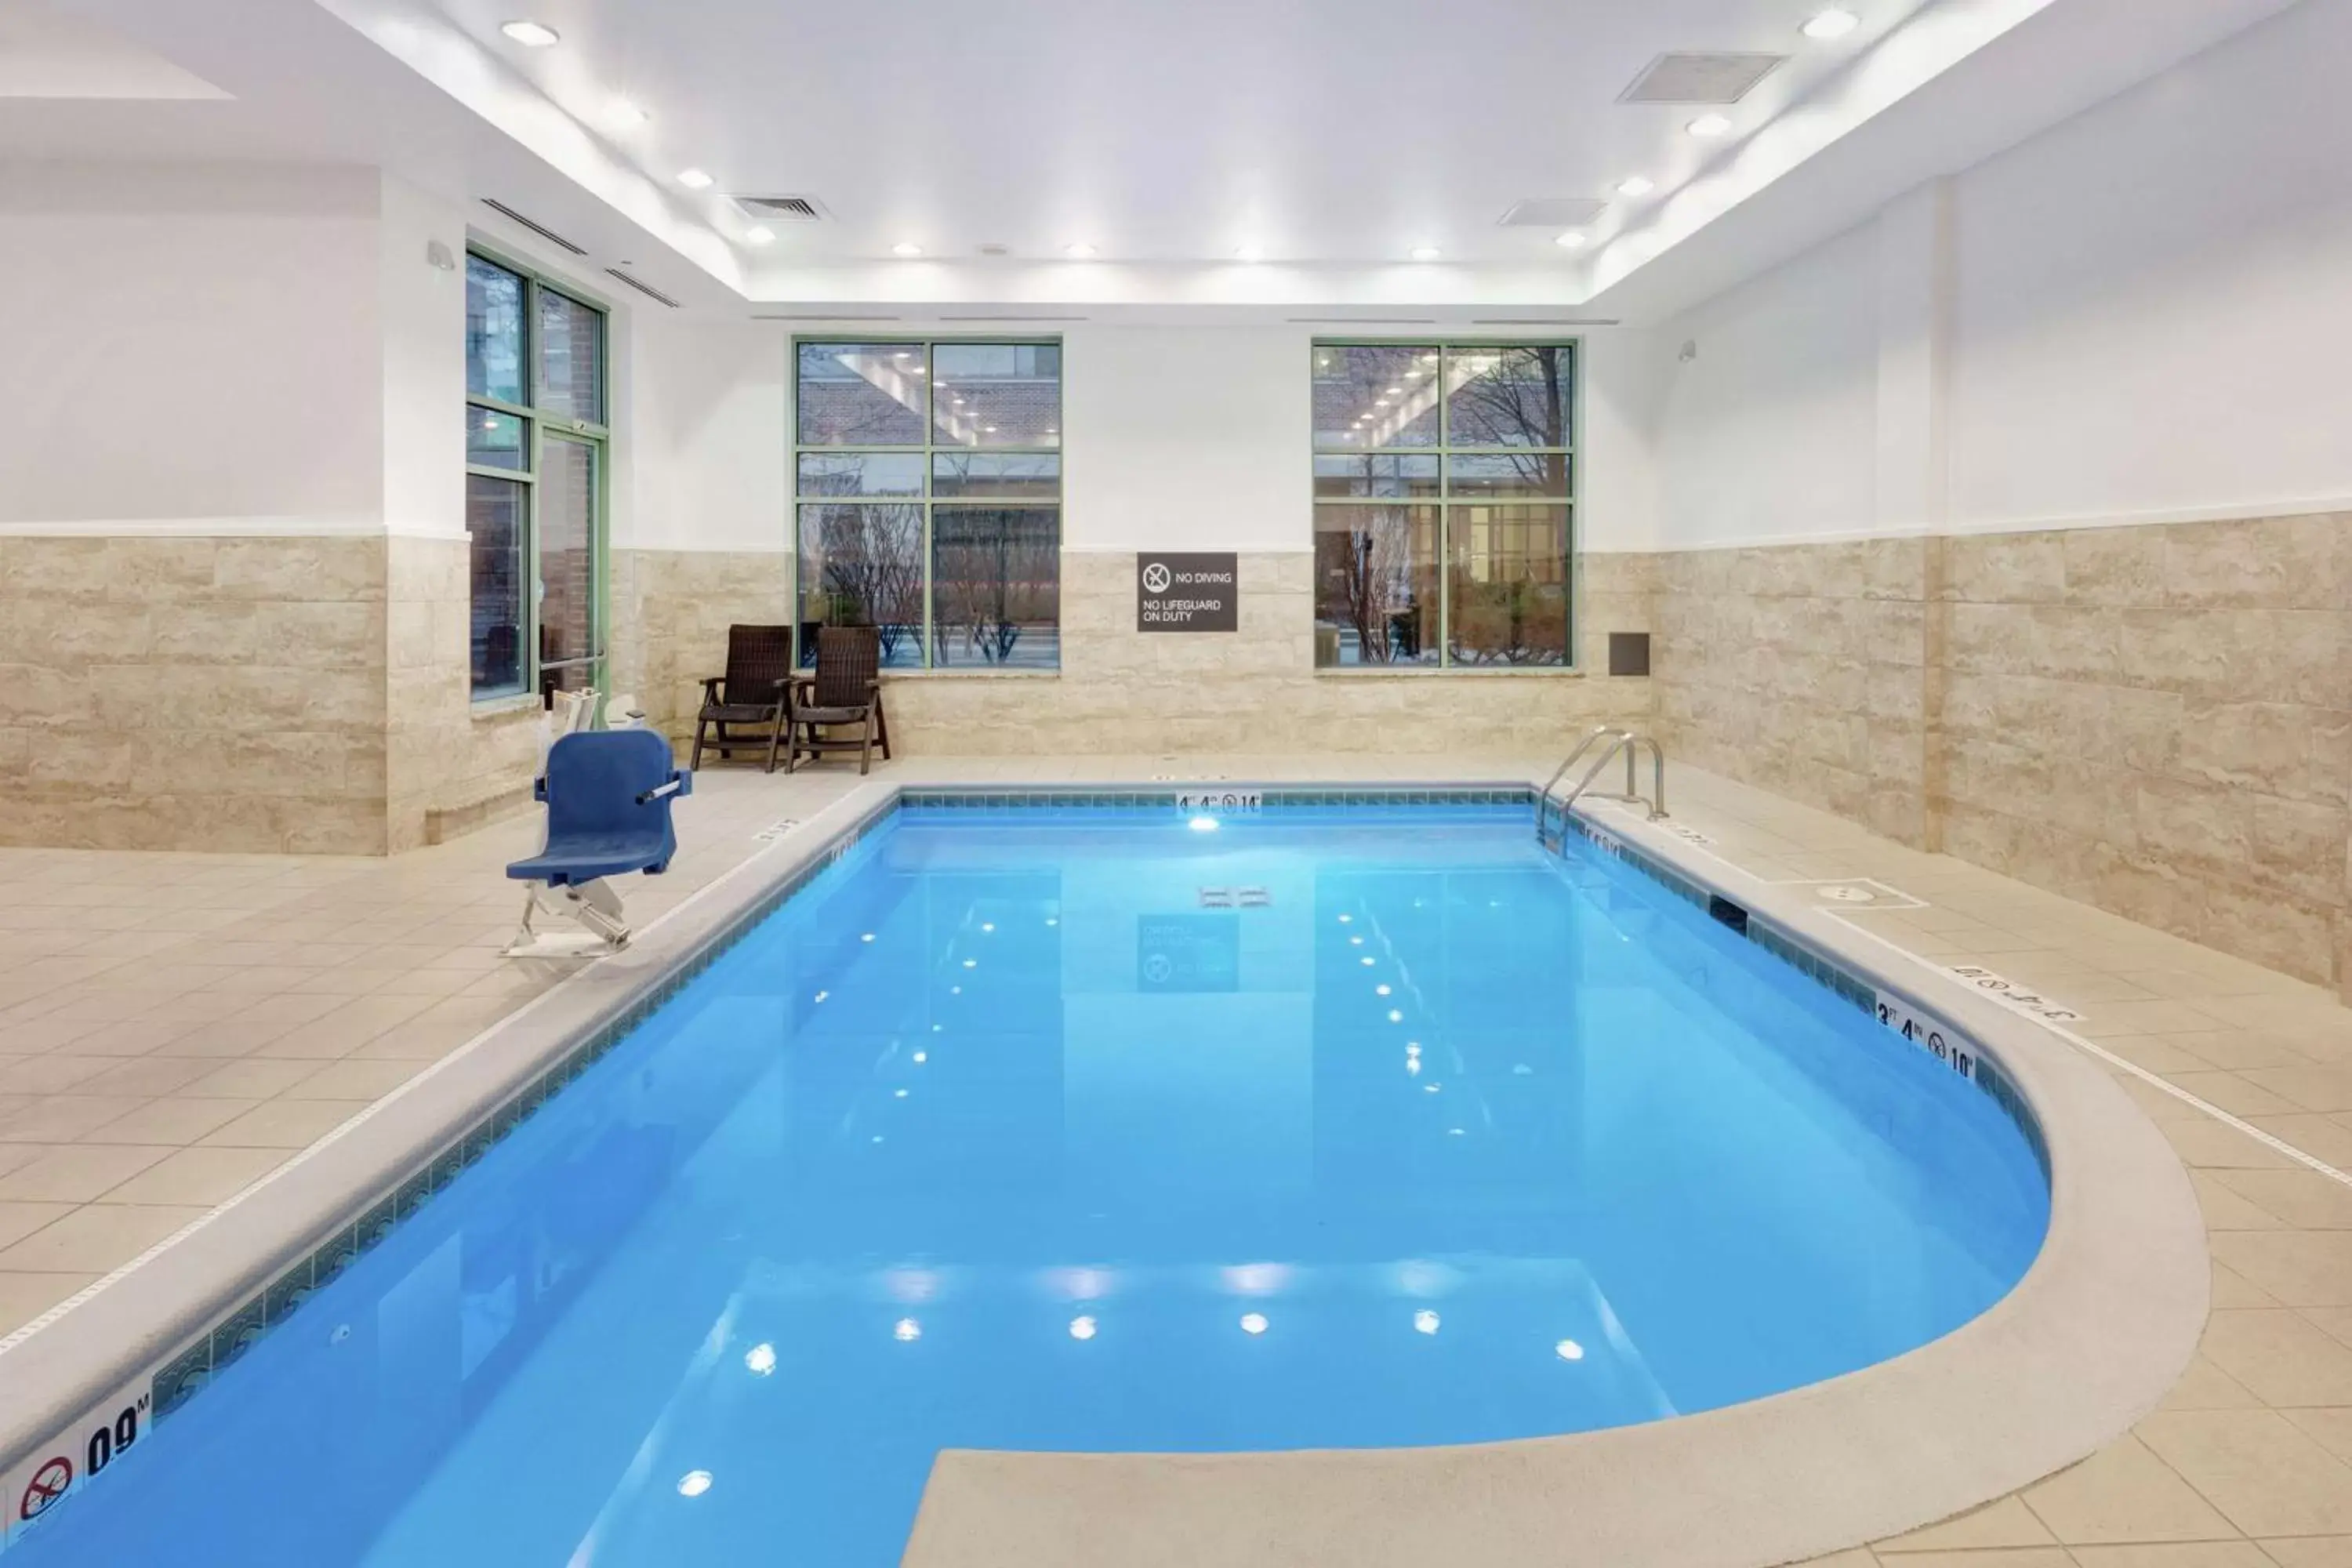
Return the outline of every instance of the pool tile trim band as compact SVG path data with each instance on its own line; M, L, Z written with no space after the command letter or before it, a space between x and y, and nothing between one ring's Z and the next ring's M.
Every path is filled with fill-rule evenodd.
M17 1372L27 1362L22 1346L59 1325L95 1326L91 1308L101 1301L120 1309L130 1293L104 1289L132 1269L187 1263L191 1251L173 1245L266 1193L291 1193L283 1179L460 1058L512 1037L526 1047L538 1045L520 1083L487 1097L488 1107L453 1116L458 1132L424 1140L432 1152L401 1161L397 1176L373 1185L363 1201L346 1204L331 1226L303 1231L312 1241L262 1271L261 1282L212 1293L233 1303L208 1312L195 1303L182 1313L146 1301L132 1314L152 1320L123 1352L109 1355L102 1340L68 1341L61 1361L81 1360L83 1376L52 1375L51 1384L79 1382L73 1404L53 1398L27 1422L19 1400L0 1412L1 1500L17 1498L33 1471L61 1458L76 1466L68 1497L76 1494L118 1449L179 1408L326 1283L423 1205L772 911L846 856L899 807L979 809L1048 806L1217 810L1196 805L1199 788L1113 786L1024 789L878 785L863 787L817 816L803 831L750 858L655 923L682 916L739 876L773 859L765 881L731 909L701 910L699 921L654 941L653 929L628 952L587 967L361 1115L258 1184L85 1292L0 1342L0 1373ZM1675 867L1676 842L1661 833L1647 849L1630 843L1623 826L1603 827L1580 810L1565 819L1580 837L1704 910L1727 904L1738 913L1733 929L1846 1000L1888 1020L1882 1003L1891 995L1969 1049L1958 1069L1997 1101L2024 1134L2047 1179L2052 1169L2048 1142L2016 1074L1982 1043L1987 1028L1965 1028L1955 1016L1980 1005L1960 991L1958 1007L1933 1006L1908 991L1860 978L1869 964L1837 955L1838 936L1828 928L1809 936L1755 910L1751 901L1731 901L1696 873ZM1529 783L1485 785L1399 784L1340 789L1236 785L1215 793L1246 798L1245 811L1419 805L1532 805L1540 793ZM575 1004L552 1031L530 1026L539 1003L560 997ZM0 1550L31 1528L9 1502ZM590 999L597 977L619 978L615 994ZM2196 1236L2200 1293L2195 1319L2202 1325L2202 1222ZM1864 1377L1898 1363L1883 1363L1817 1389ZM162 1357L141 1353L160 1341L175 1346ZM82 1408L79 1420L57 1421L56 1410ZM1811 1390L1801 1389L1761 1404L1798 1400ZM1986 1018L2005 1026L2017 1021L1987 1010ZM101 1430L134 1436L101 1443ZM100 1400L91 1394L110 1385L115 1392ZM201 1328L172 1331L193 1319ZM1577 1439L1531 1439L1543 1445Z

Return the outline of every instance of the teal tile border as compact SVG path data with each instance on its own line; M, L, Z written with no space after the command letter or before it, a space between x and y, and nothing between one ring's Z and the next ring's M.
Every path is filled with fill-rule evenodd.
M837 833L816 854L748 905L651 988L602 1024L529 1083L422 1159L400 1181L371 1200L348 1224L320 1239L301 1261L178 1347L151 1376L152 1418L160 1422L184 1405L226 1367L456 1179L782 904L849 854L895 812L902 808L992 810L1032 808L1176 809L1181 796L1201 793L1201 786L1137 789L1129 787L994 788L971 786L906 789ZM1256 786L1235 791L1259 796L1258 810L1412 805L1523 805L1533 815L1538 794L1531 785L1402 785L1353 787ZM1880 994L1873 984L1758 917L1745 923L1747 939L1865 1012L1875 1014ZM2037 1119L2007 1073L1970 1042L1954 1048L1954 1065L1996 1101L2024 1135L2048 1179L2049 1150ZM1703 910L1721 896L1652 856L1570 814L1565 822L1580 837ZM1544 839L1555 853L1565 849L1563 836Z

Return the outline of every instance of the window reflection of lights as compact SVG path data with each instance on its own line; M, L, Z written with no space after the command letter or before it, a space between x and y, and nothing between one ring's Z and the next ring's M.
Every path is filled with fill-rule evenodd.
M682 1476L677 1483L676 1489L679 1495L688 1498L700 1497L711 1488L713 1479L709 1471L696 1468Z
M1244 1332L1253 1335L1262 1335L1268 1328L1268 1321L1264 1314L1253 1312L1243 1315L1239 1321L1239 1325Z
M885 1135L876 1134L871 1137L870 1143L874 1145L882 1145L885 1142Z
M1416 1056L1408 1056L1405 1064L1405 1069L1409 1076L1417 1076L1422 1068L1421 1059Z
M1402 1011L1391 1009L1388 1015L1388 1020L1393 1024L1400 1024L1404 1020Z
M1454 1137L1461 1137L1465 1136L1465 1129L1459 1127L1448 1128L1448 1135Z
M820 991L814 994L814 1002L820 1005L829 999L829 991Z
M1188 826L1191 830L1198 832L1213 832L1218 830L1219 825L1215 818L1203 816L1195 816L1189 820Z
M1391 994L1391 987L1386 984L1382 984L1376 986L1376 994L1384 997Z
M982 931L992 933L996 928L992 922L982 922L980 927Z
M1442 1084L1433 1082L1424 1087L1424 1092L1431 1094L1436 1094L1442 1091Z
M1406 1049L1409 1055L1419 1056L1423 1048L1418 1041L1409 1041L1406 1046Z
M870 932L861 933L861 942L871 943L877 940L876 933Z
M1058 924L1058 919L1055 917L1047 917L1044 923L1048 927L1056 927Z
M918 1065L925 1064L928 1060L928 1051L919 1050L912 1054L912 1061Z
M962 966L968 970L977 968L977 958L968 958L962 961Z
M898 1320L893 1329L893 1338L901 1342L910 1342L919 1340L922 1331L919 1321L911 1317Z
M1360 935L1351 935L1349 940L1351 946L1360 946L1363 944L1364 939Z
M764 1376L773 1373L777 1359L773 1344L763 1342L751 1347L746 1353L744 1359L746 1367L755 1374Z
M1563 1339L1555 1345L1555 1352L1559 1359L1569 1362L1578 1362L1584 1358L1584 1350L1579 1343L1571 1339Z
M1352 915L1348 913L1341 913L1337 916L1338 923L1347 924L1352 922Z
M1433 1335L1438 1331L1441 1322L1439 1313L1429 1310L1423 1310L1415 1312L1412 1319L1414 1330L1425 1335Z
M1095 1337L1097 1331L1097 1321L1091 1315L1080 1315L1071 1320L1068 1328L1069 1335L1076 1340L1087 1341Z
M1360 964L1368 967L1374 966L1377 961L1372 955L1366 955L1360 959Z
M909 1091L903 1088L894 1090L894 1099L902 1100L908 1098Z

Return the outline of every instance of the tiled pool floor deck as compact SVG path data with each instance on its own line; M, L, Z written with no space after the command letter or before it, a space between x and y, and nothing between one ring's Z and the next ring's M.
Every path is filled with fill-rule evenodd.
M561 978L561 967L502 960L521 900L501 867L537 846L538 819L527 816L457 842L386 860L0 848L0 1334L26 1322L194 1219ZM1825 1561L1847 1568L2352 1568L2352 1187L2117 1069L2192 1169L2215 1260L2213 1312L2199 1359L2158 1412L2083 1465L1961 1519ZM2352 1169L2352 1014L2324 991L1956 861L1907 850L1838 819L1685 767L1671 774L1675 817L1734 866L1772 881L1879 885L1872 903L1822 901L1922 961L1979 964L2084 1016L2071 1029L2141 1068L2337 1169ZM911 762L877 770L908 782L1542 779L1553 759L1276 757L1185 763L1153 757ZM682 849L669 875L627 887L632 919L649 921L765 847L760 832L812 815L857 784L854 769L830 767L790 776L712 769L678 809Z

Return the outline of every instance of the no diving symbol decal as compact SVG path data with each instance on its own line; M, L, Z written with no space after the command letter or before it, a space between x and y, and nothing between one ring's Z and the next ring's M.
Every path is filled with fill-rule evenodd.
M71 1460L62 1455L48 1458L31 1478L20 1500L19 1520L26 1521L35 1519L65 1494L71 1486L74 1471Z
M1143 573L1143 583L1146 589L1152 594L1164 594L1171 584L1172 575L1166 564L1154 561L1146 566Z

